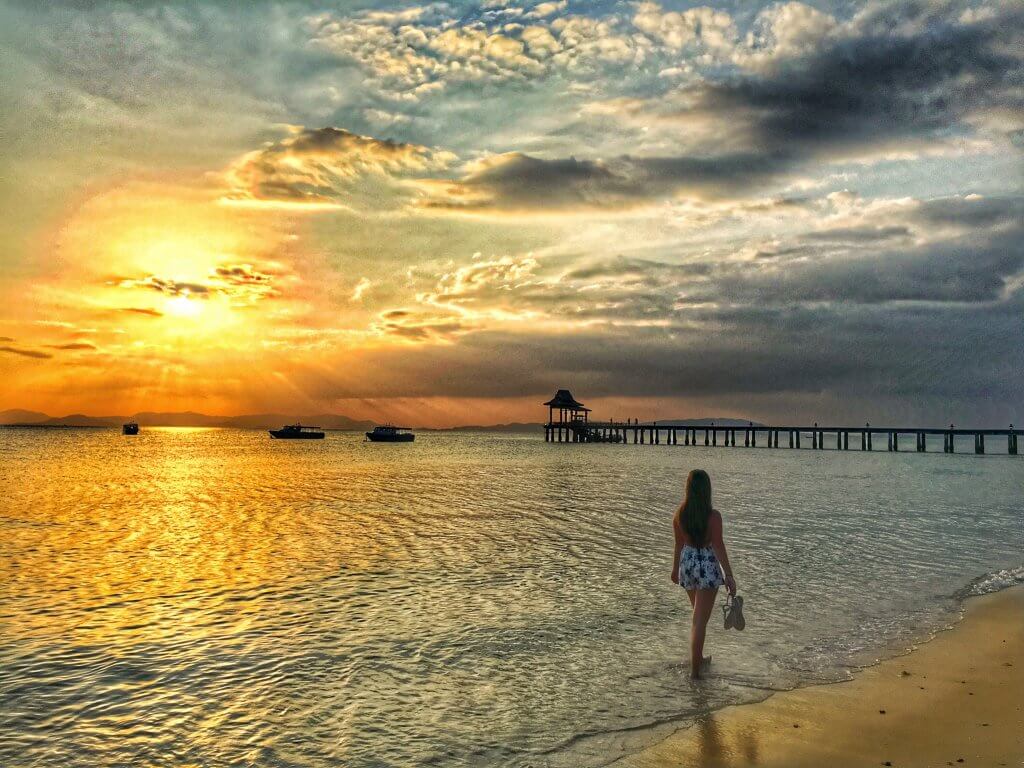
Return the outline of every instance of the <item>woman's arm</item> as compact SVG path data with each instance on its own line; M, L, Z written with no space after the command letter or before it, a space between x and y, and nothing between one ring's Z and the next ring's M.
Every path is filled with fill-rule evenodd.
M731 595L736 595L736 583L732 571L723 537L723 522L720 513L713 511L709 521L709 529L712 547L724 573L726 586Z
M679 583L679 571L678 573L680 553L683 547L683 542L682 531L674 518L673 522L674 546L672 565L671 579L673 583Z

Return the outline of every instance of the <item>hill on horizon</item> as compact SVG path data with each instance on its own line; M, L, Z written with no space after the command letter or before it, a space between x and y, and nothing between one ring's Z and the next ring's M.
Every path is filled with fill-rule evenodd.
M293 415L278 413L248 414L233 416L213 416L197 412L141 412L131 415L116 415L94 416L78 413L55 417L42 412L20 409L0 410L0 425L90 427L118 427L128 421L135 421L144 427L166 426L177 427L230 427L244 429L263 429L276 428L288 423L300 423L319 426L331 430L368 430L379 424L375 421L354 419L342 414ZM415 430L432 431L466 431L532 432L543 428L543 422L513 422L487 425L473 424L441 428L417 426ZM751 421L731 418L703 418L657 420L658 427L683 427L713 423L721 427L746 427ZM640 424L649 426L653 422L647 421ZM764 426L757 422L753 422L755 426Z
M288 423L302 423L320 426L327 429L345 429L362 430L372 428L376 423L369 420L358 420L339 414L296 415L280 414L250 414L235 416L216 416L195 412L141 412L130 415L114 415L94 416L78 413L57 417L53 417L45 413L21 409L0 410L0 425L103 427L117 427L128 421L136 421L142 426L215 427L232 427L248 429L276 428Z

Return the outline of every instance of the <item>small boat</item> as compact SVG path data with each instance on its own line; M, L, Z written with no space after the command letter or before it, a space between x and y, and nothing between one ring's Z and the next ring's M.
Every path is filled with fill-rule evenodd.
M138 423L134 422L129 422L122 425L122 431L124 435L137 435L139 432L139 427Z
M277 430L268 430L271 437L277 439L323 439L325 434L320 427L297 424L285 426Z
M410 428L394 426L395 425L383 425L375 427L372 431L365 433L367 438L371 441L376 442L413 442L415 437Z

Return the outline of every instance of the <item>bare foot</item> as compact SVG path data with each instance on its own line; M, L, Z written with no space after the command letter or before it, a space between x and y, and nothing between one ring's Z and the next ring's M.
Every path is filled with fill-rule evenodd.
M711 663L713 657L709 656L707 657L703 657L702 662L699 668L691 670L691 679L699 679L701 675L701 671Z

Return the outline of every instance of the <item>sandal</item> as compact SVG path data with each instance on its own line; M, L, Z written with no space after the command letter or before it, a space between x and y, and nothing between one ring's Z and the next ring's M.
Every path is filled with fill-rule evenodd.
M732 596L730 594L722 607L724 618L724 623L725 629L735 628L736 630L741 631L745 628L745 619L742 613L743 599L740 595Z

